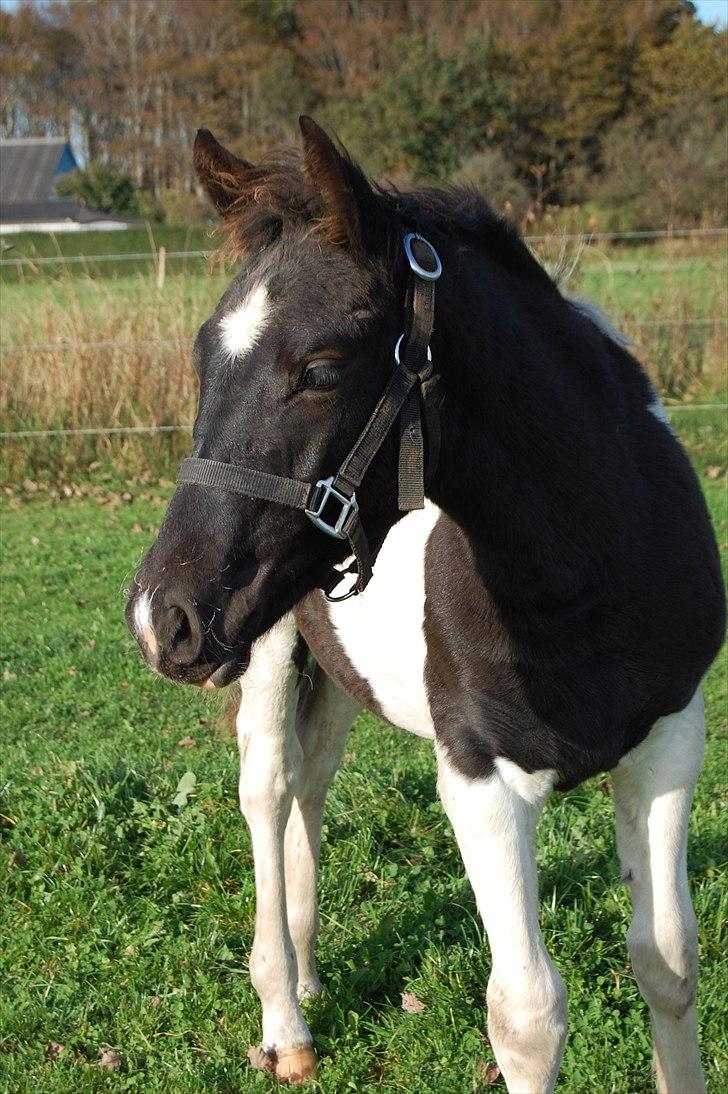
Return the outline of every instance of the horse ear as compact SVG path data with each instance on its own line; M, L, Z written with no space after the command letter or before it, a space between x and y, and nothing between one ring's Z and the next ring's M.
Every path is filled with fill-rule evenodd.
M330 242L346 246L353 251L364 249L372 240L374 227L379 210L376 196L364 174L343 149L339 149L321 127L310 117L303 115L298 119L303 139L303 169L308 180L318 194L324 209L322 228Z
M251 175L255 170L252 164L239 158L221 145L208 129L199 129L194 142L193 162L198 178L206 190L216 209L222 216L226 215L232 205L243 196L249 184Z

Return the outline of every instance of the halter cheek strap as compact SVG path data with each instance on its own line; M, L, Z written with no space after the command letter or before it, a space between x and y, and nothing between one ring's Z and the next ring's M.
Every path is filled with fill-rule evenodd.
M404 236L403 246L412 275L406 299L405 330L394 349L395 366L384 392L364 428L336 474L313 484L223 462L198 458L184 459L177 482L222 489L254 498L302 509L317 528L331 537L348 540L355 562L344 572L334 568L322 588L330 601L344 600L363 591L373 575L370 545L362 526L356 493L373 459L399 415L399 440L398 505L402 512L424 507L425 484L431 481L439 458L442 391L440 377L434 370L429 343L434 323L435 284L443 269L433 245L414 232ZM346 573L357 574L351 589L339 596L331 595ZM424 435L427 440L427 473L425 477ZM423 410L426 432L423 436Z

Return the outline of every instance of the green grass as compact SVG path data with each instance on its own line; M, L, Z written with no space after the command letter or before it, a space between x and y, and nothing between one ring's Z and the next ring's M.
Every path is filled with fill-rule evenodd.
M85 231L53 234L38 232L25 232L3 236L2 260L29 259L23 266L0 265L0 283L31 283L36 280L46 281L81 272L102 279L128 276L132 272L147 272L153 267L149 260L94 261L94 256L103 255L153 254L163 245L168 252L209 251L212 246L208 229L166 225L150 225L115 231ZM169 259L168 272L174 273L201 266L204 259ZM59 262L34 264L34 258L58 258ZM63 263L62 258L75 259L85 255L89 261Z
M147 673L123 624L124 589L160 518L169 487L114 484L97 477L82 496L57 499L40 489L29 502L4 504L4 708L2 713L0 963L0 1090L28 1092L269 1090L272 1081L247 1066L246 1047L259 1041L259 1004L247 977L254 905L250 843L236 801L237 758L234 743L215 727L215 706L199 693L160 681ZM359 719L327 804L322 855L320 969L328 994L305 1006L322 1063L320 1089L330 1093L374 1091L468 1094L479 1089L474 1067L493 1058L484 1035L488 950L448 824L436 799L432 747L364 715ZM648 1019L624 951L629 895L618 883L610 794L595 780L549 803L540 829L541 915L546 941L569 988L570 1032L559 1088L572 1094L648 1092L651 1087ZM701 929L701 1038L710 1089L727 1089L725 961L728 894L725 881L725 661L707 680L709 746L691 825L689 856L692 890ZM724 479L712 480L705 471L720 462L717 421L689 426L689 436L724 547L728 538ZM188 769L197 776L196 791L183 809L173 805L177 784ZM109 1047L121 1055L121 1070L116 1075L99 1069L99 1052ZM401 991L414 991L427 1007L420 1015L401 1011ZM45 1058L51 1041L66 1046L58 1059ZM188 735L196 747L178 745Z

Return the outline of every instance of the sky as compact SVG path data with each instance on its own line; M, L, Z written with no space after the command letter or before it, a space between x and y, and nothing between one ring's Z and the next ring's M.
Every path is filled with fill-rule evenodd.
M703 23L717 23L723 27L728 21L728 0L695 0L698 16ZM0 0L0 8L11 11L17 7L19 0ZM32 0L37 3L42 3L46 0ZM601 3L607 0L600 0Z

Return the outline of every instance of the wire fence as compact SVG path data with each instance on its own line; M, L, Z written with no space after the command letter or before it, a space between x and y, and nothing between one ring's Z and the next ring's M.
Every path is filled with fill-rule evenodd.
M150 434L166 434L180 432L191 432L192 424L176 424L174 425L159 425L88 427L72 429L0 431L0 439L25 439L58 437ZM668 413L679 412L710 411L728 411L728 403L709 403L707 404L665 404L665 409Z
M562 233L558 232L524 235L527 243L562 242L580 242L584 243L618 241L724 237L728 236L728 228L665 228L660 230ZM145 251L144 252L86 255L25 256L0 259L0 267L41 266L63 264L84 264L91 265L95 263L134 261L159 261L159 251ZM165 251L166 260L177 259L207 259L216 253L212 250Z
M119 350L175 348L189 350L193 340L185 335L168 337L128 339L68 340L14 344L0 344L0 354L51 353L75 353L94 350ZM92 265L96 263L121 262L159 262L162 252L165 259L208 259L216 252L209 250L191 250L165 251L161 246L159 251L107 254L0 258L0 267L10 267L64 265ZM697 238L728 238L728 228L665 229L661 230L531 234L523 237L529 243L597 242ZM0 431L0 440L16 440L49 438L171 434L191 432L191 425L182 423L166 425L91 426L71 428ZM622 316L614 318L616 324L629 330L687 329L725 326L728 322L728 316L706 316L695 318L655 318ZM728 410L728 403L683 403L665 406L669 414ZM610 263L610 269L632 269L633 263ZM656 264L642 263L641 266L652 268Z

